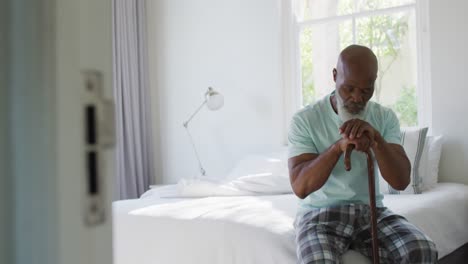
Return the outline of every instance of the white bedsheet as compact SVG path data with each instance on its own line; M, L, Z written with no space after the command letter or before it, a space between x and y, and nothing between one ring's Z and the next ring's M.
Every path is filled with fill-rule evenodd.
M114 249L115 263L120 264L179 263L230 264L296 263L293 222L296 211L297 198L293 194L264 196L218 197L187 199L160 199L157 191L150 191L143 199L120 201L114 203ZM436 188L419 195L386 195L383 203L392 210L406 217L432 238L436 244L441 258L468 241L468 230L465 226L468 222L468 186L454 183L440 183ZM361 263L369 263L362 255L348 250L344 257L344 264ZM172 192L171 187L160 189L159 194Z

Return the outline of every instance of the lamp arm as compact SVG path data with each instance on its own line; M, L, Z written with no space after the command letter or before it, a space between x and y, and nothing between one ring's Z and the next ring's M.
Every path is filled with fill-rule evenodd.
M200 172L202 176L205 176L206 172L205 169L204 169L200 159L195 145L191 134L190 133L188 127L184 125L185 128L190 140L192 146L196 157L198 162Z
M206 98L202 103L196 110L189 118L188 120L183 123L183 125L186 129L188 126L188 124L201 109L207 102Z
M206 176L206 172L203 166L199 157L199 155L195 145L194 142L193 138L188 128L188 124L207 102L206 98L202 103L196 110L189 118L188 120L183 123L184 128L185 128L188 135L194 152L198 162L200 172L202 176Z

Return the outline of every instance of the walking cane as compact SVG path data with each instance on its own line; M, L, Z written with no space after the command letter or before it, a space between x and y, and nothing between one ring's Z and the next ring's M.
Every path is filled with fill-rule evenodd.
M370 150L365 152L367 158L368 176L368 184L370 200L371 218L371 227L372 243L373 255L372 253L373 260L373 264L379 264L378 246L377 225L376 206L374 169L373 160L371 155ZM354 145L348 145L344 157L345 167L347 171L351 170L351 162L350 157L351 153L354 148Z

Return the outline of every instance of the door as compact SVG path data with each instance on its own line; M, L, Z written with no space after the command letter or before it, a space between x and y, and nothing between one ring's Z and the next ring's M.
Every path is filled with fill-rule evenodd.
M112 12L111 0L69 0L65 1L56 1L56 54L57 146L57 161L59 229L59 240L60 250L58 263L80 263L99 264L112 263L112 215L111 206L113 191L113 167L114 153L112 145L113 116L104 110L107 101L112 99Z

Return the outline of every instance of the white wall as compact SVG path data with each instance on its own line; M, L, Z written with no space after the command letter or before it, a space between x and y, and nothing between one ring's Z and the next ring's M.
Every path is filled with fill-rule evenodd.
M187 136L182 124L203 100L203 94L209 85L225 95L225 106L219 111L211 112L205 108L189 124L208 175L214 176L223 175L246 153L264 151L278 147L283 143L284 124L280 69L280 34L279 1L265 0L238 0L234 1L222 0L160 0L149 1L148 14L149 22L150 70L153 104L154 133L156 138L156 155L158 171L156 182L172 183L183 177L198 175L198 167Z
M430 10L431 52L433 122L433 131L434 135L442 134L447 138L443 150L440 175L444 181L452 180L468 184L468 138L466 133L468 129L468 123L466 115L468 108L468 84L465 79L468 71L468 32L465 27L468 23L468 17L466 13L468 9L468 0L430 0L429 5Z

